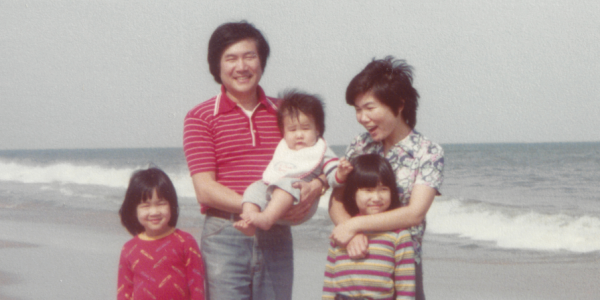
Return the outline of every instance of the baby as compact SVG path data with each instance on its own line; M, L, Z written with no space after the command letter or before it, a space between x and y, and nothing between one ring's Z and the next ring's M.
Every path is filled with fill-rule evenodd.
M341 186L352 169L351 165L344 159L339 160L325 142L322 137L325 129L324 120L324 112L321 100L315 96L294 91L285 92L277 117L279 129L284 137L278 145L273 157L263 174L263 179L251 184L243 194L241 220L234 223L234 227L249 236L255 235L256 226L266 231L275 223L295 204L299 203L299 189L292 187L294 183L300 180L308 182L315 178L321 180L318 175L325 174L330 187L337 187ZM318 200L313 205L309 214L299 224L311 218L317 210Z

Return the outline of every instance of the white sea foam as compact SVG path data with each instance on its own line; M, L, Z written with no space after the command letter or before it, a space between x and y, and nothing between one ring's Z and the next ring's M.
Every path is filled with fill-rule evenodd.
M533 211L505 211L487 204L466 202L456 199L449 200L436 200L427 214L427 232L441 234L455 234L459 236L477 240L494 242L498 247L512 249L546 250L551 251L563 250L580 253L598 251L600 250L600 219L594 216L585 215L581 216L570 216L562 213L552 214L545 214Z
M43 166L28 166L12 162L6 163L0 162L0 180L5 181L13 181L25 183L51 183L56 182L63 183L101 185L111 187L121 187L126 186L133 169L128 168L120 169L116 169L112 168L108 169L97 166L74 165L69 163L62 163Z
M61 163L44 166L30 166L12 162L0 162L0 181L11 181L25 183L52 183L86 185L97 185L112 188L119 188L126 189L131 175L136 170L143 167L135 168L128 167L122 168L110 168L93 165L76 165L69 163ZM195 197L191 180L187 172L171 174L167 172L173 183L178 193L179 197ZM73 195L71 190L63 187L59 191L66 195ZM42 189L47 189L50 187L42 187Z

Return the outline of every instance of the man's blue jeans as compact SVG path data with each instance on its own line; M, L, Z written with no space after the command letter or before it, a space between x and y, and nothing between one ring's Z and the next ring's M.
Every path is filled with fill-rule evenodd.
M205 222L201 238L201 248L206 270L206 294L208 300L266 300L271 299L282 300L291 299L293 278L293 247L291 231L289 226L275 225L268 231L257 229L255 237L246 236L232 226L233 221L211 216L206 216Z

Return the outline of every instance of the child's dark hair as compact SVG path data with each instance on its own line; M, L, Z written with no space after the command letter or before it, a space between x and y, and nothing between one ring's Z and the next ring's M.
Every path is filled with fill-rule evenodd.
M400 203L398 191L396 185L395 174L389 162L384 158L377 154L365 154L354 158L350 161L353 166L353 170L349 174L345 183L345 187L343 195L343 205L347 212L352 216L358 215L359 211L356 201L356 193L360 188L375 187L380 183L390 189L391 197L390 205L387 210L394 209L400 207Z
M168 223L169 226L176 227L178 216L178 203L175 189L171 181L165 172L157 168L152 167L145 170L139 170L134 173L131 178L125 196L124 201L119 211L122 225L134 236L145 231L144 227L140 223L137 217L137 206L141 203L151 199L155 190L158 197L167 200L169 203L171 217Z
M289 116L293 118L298 118L300 112L313 119L320 137L323 136L325 129L325 115L322 101L318 96L300 92L294 89L286 90L279 98L283 99L282 103L278 110L277 119L279 129L282 135L284 134L284 130L283 121L285 116Z

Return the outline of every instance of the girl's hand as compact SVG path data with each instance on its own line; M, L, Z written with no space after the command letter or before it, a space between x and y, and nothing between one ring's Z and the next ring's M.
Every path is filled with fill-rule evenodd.
M348 244L346 248L349 256L352 259L358 259L365 258L368 254L368 240L367 236L361 233L359 233L353 237Z
M353 229L352 223L353 219L350 219L346 221L337 225L333 230L330 236L330 238L335 244L339 246L346 247L350 241L357 234L357 230Z

